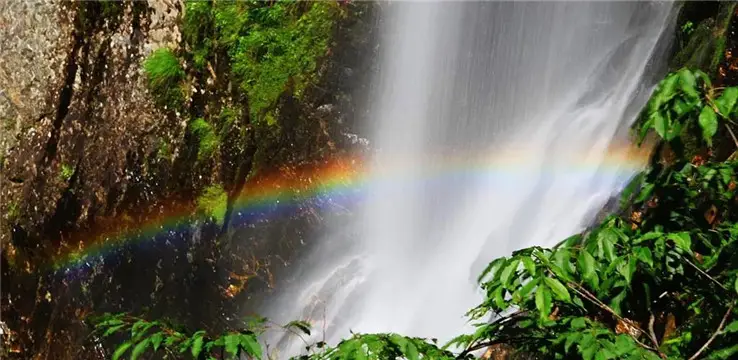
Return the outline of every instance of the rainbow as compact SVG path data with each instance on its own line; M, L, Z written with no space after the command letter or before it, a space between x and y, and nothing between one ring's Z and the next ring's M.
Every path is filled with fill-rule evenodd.
M554 171L574 176L585 173L590 174L596 169L607 176L643 169L651 150L647 147L637 148L627 145L612 148L605 154L595 159L584 156L569 158L547 167L533 164L531 153L519 149L497 152L493 157L451 156L429 158L429 166L423 166L424 173L412 173L419 168L398 159L392 164L372 167L359 157L350 156L323 161L310 167L296 168L284 167L267 175L255 176L249 179L234 201L230 226L235 227L249 225L281 216L293 214L308 205L323 208L349 208L364 197L371 187L378 184L391 184L397 186L415 186L418 180L444 183L452 185L458 176L487 177L514 183L531 171L546 172ZM65 239L52 256L52 266L54 270L67 272L86 267L113 254L122 247L170 238L174 234L191 226L194 220L205 220L206 215L197 213L194 200L173 200L152 206L152 210L143 217L149 219L144 223L136 223L127 215L101 220L100 227L75 234Z

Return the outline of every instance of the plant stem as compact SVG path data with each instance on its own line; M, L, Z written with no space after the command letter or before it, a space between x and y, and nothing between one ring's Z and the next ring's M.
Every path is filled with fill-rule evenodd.
M715 339L719 334L721 334L727 320L735 304L731 304L722 319L717 329L704 345L691 357L690 356L689 360L696 360L700 356L702 352L704 352Z

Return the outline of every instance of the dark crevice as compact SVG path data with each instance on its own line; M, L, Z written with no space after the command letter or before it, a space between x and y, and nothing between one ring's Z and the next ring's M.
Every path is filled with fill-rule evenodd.
M41 164L42 167L47 167L55 157L58 149L58 145L61 131L61 127L68 114L74 92L73 87L78 69L77 54L84 43L84 36L76 30L73 32L74 44L68 56L65 74L64 84L60 92L59 99L53 124L50 136L44 151L44 155Z

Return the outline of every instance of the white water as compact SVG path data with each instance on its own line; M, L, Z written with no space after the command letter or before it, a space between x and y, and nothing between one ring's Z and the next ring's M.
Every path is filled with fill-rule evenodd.
M308 318L315 324L315 338L334 344L350 332L397 332L408 335L438 338L441 342L470 329L463 314L482 299L473 280L486 263L519 248L535 244L552 245L581 229L592 214L631 176L636 169L606 163L606 150L632 121L650 89L648 61L664 57L657 41L669 32L671 5L639 2L594 3L572 2L488 2L474 3L442 2L434 3L385 3L381 74L372 106L375 130L370 139L376 151L372 170L376 179L360 209L358 222L341 229L302 264L299 285L285 291L266 313L277 320ZM281 346L293 355L303 344L299 341L282 339ZM446 164L453 153L461 160ZM273 345L280 338L267 338Z

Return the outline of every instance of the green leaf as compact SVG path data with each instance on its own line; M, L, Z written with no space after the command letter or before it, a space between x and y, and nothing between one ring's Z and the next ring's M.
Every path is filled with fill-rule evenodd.
M529 273L531 275L535 275L536 266L532 259L528 257L523 257L522 260L524 267Z
M520 263L520 259L513 259L509 264L503 271L500 279L503 285L508 285L512 276L515 274Z
M567 280L571 280L571 274L570 276L571 268L570 260L571 254L571 250L564 248L559 248L554 251L553 257L554 263L557 266L552 268L552 271L558 276L563 279Z
M583 335L579 332L571 332L566 338L565 344L564 348L566 353L568 353L570 348L572 344L576 343L580 338Z
M486 279L487 275L492 274L493 278L487 280L490 281L494 281L499 274L498 269L505 263L505 258L499 258L491 262L490 262L477 279L478 283L482 283Z
M654 189L655 185L651 183L649 183L644 185L635 201L635 202L639 203L649 199Z
M649 266L649 267L653 268L653 258L652 253L650 249L646 247L638 247L634 249L634 251L638 259Z
M262 349L258 342L254 336L249 334L245 334L241 336L240 341L241 345L244 349L248 355L252 356L258 359L262 358Z
M737 276L734 286L737 293L738 291L738 277Z
M304 321L297 320L293 321L292 321L284 326L286 328L293 328L293 327L298 329L307 335L311 335L311 329L310 331L311 326L308 322Z
M537 280L533 279L532 279L526 283L519 291L519 295L521 299L521 301L523 301L528 298L533 289L537 286L538 282Z
M145 338L136 345L133 350L131 354L130 360L135 360L142 354L146 351L147 347L149 347L150 343L150 338Z
M505 291L503 287L499 286L493 293L495 305L501 310L507 309L507 305L504 300L503 292Z
M113 352L112 360L117 360L132 346L132 342L124 342L124 343L117 347L114 353Z
M715 100L715 104L720 114L727 118L728 118L733 111L735 106L738 99L738 87L730 87L725 89L719 98Z
M723 331L723 332L727 333L731 333L738 332L738 320L736 320L727 325Z
M622 275L629 287L632 280L632 277L636 269L636 258L631 256L627 256L617 267L618 272Z
M607 228L600 231L597 237L598 249L598 257L602 258L603 257L609 261L613 261L615 257L614 243L618 241L618 235L612 228Z
M654 128L658 135L663 138L666 139L667 132L669 129L669 125L666 118L660 114L654 114Z
M711 107L706 105L703 108L699 116L698 122L702 130L703 139L705 140L708 146L712 146L712 137L716 134L718 125L717 117L715 113Z
M234 356L238 355L240 340L240 334L229 334L225 336L224 337L225 351L230 354Z
M738 352L738 344L736 345L730 346L730 347L714 351L707 357L708 360L727 359L735 359L734 355Z
M171 346L175 344L177 342L182 340L184 336L180 333L174 333L174 334L167 336L164 342L165 346Z
M673 241L677 247L688 253L692 254L691 245L691 241L690 236L688 232L681 232L677 233L672 233L668 234L668 239Z
M552 290L557 299L562 300L560 301L570 302L571 298L569 293L565 286L559 281L556 279L545 277L544 281L548 287Z
M619 315L622 314L621 305L622 301L626 298L627 292L624 288L620 293L613 298L610 303L610 307Z
M720 167L719 172L721 176L721 179L724 185L728 185L732 180L733 170L729 168L721 168Z
M196 337L193 341L191 349L191 353L194 358L197 359L203 348L204 340L204 339L203 335L201 335Z
M551 298L550 293L546 289L548 288L541 286L539 286L536 292L536 296L535 300L536 304L536 307L540 314L541 319L546 320L551 310Z
M159 348L163 340L163 338L164 334L161 332L157 332L150 337L154 352L158 351Z
M408 342L406 349L405 348L404 354L408 360L418 360L419 358L419 353L417 348L412 342Z
M590 285L594 290L598 285L598 277L596 271L596 262L593 256L585 249L581 249L580 254L577 260L579 267L579 269L583 277Z
M113 334L119 330L126 326L126 324L121 324L123 325L119 325L113 326L109 328L103 333L102 337L104 338L109 336Z
M585 318L581 317L576 317L578 318L574 318L571 322L571 325L573 329L582 329L586 327L587 326Z
M696 87L697 86L696 81L695 75L689 70L685 68L678 72L679 76L681 90L691 98L695 99L699 99L699 94Z

